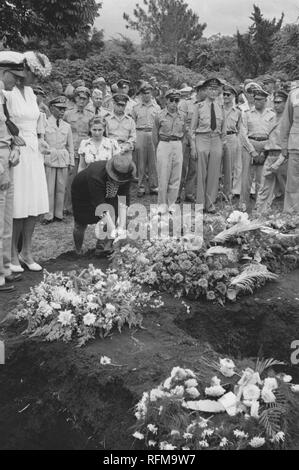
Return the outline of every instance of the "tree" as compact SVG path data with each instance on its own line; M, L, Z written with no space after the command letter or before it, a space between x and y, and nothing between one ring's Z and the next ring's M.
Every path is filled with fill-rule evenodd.
M273 62L272 69L282 71L287 74L293 76L298 75L299 71L299 24L288 24L276 35L273 48L275 52L273 58Z
M253 23L249 28L248 32L242 35L241 35L238 30L237 35L239 63L244 75L256 76L264 74L270 68L273 59L272 50L275 35L281 28L284 16L282 12L280 19L273 18L272 20L265 19L258 6L254 5L254 10L250 18Z
M29 38L37 36L41 39L54 38L57 40L62 37L73 36L80 32L88 31L96 18L103 3L94 0L2 0L0 6L0 29L2 36L6 38L6 46L19 48L24 47Z
M138 3L133 13L134 17L132 20L126 12L123 16L127 23L126 27L138 31L142 39L143 47L152 47L157 56L161 58L168 55L171 62L177 65L181 56L186 54L192 43L200 38L207 24L200 24L198 15L193 12L183 0L142 0L146 8L142 8Z

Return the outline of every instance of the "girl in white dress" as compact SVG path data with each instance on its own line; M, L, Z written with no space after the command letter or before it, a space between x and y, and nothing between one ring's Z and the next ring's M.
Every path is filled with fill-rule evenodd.
M82 141L78 150L78 153L80 157L79 165L78 169L78 173L84 169L90 164L97 161L106 161L113 157L121 152L121 150L116 140L110 139L103 136L104 131L105 127L105 121L100 117L94 117L90 123L90 128L91 138L83 140Z
M43 143L44 125L44 119L40 112L36 101L36 97L31 87L25 85L33 84L36 78L32 72L28 70L26 79L19 79L15 88L7 94L7 107L12 121L16 124L19 129L19 135L26 141L26 146L21 148L20 157L20 162L14 173L14 215L12 245L12 272L22 272L23 270L20 263L32 271L39 271L43 268L35 262L32 255L32 238L36 222L39 215L47 213L49 209L48 204L48 197L43 155L40 151ZM22 252L18 255L18 243L21 235L22 237Z

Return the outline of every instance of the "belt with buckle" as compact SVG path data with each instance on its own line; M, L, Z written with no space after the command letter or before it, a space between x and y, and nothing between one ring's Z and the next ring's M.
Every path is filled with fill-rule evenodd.
M227 131L227 133L225 134L230 135L234 135L238 133L234 131Z
M267 153L268 156L279 156L281 154L281 150L276 149L278 150L273 149L275 150L271 150L264 152Z
M137 131L150 132L152 132L152 128L136 128Z
M248 138L251 140L257 141L259 142L268 140L268 139L267 135L266 137L259 137L249 136Z
M176 137L172 137L166 138L168 137L162 137L164 138L160 138L160 141L166 142L175 141L181 141L182 139L183 138Z

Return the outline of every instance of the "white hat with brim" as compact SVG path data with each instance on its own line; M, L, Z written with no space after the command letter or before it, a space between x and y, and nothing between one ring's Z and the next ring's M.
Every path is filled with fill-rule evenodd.
M3 69L10 71L13 74L20 77L25 77L24 64L24 55L20 53L13 51L0 51L0 68Z

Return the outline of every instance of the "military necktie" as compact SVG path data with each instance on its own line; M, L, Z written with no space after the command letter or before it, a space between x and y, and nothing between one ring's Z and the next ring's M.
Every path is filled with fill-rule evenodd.
M99 107L96 107L95 110L95 115L98 115L99 113Z
M56 123L58 128L59 128L60 122L59 118L58 120L57 118Z
M211 106L211 129L213 132L216 128L216 116L214 107L214 103L212 101Z

